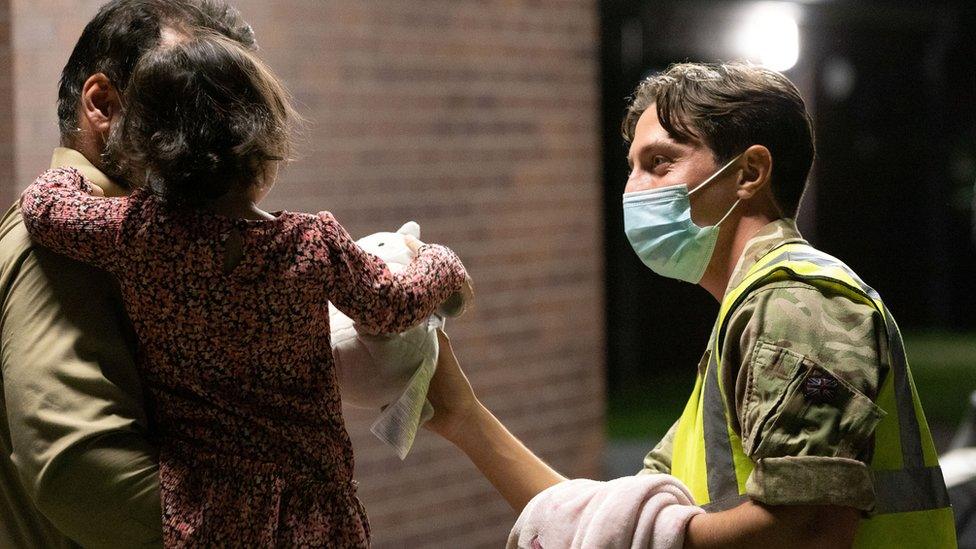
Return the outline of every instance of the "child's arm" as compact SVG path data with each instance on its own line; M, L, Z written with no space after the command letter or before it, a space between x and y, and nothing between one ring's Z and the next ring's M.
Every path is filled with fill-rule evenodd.
M328 255L328 297L337 308L357 322L360 330L369 333L393 333L405 331L430 315L452 294L461 289L467 276L464 266L450 249L437 245L422 245L416 257L404 271L393 274L382 260L360 248L331 214L324 212L318 215L323 223L323 249Z
M127 198L103 198L91 195L96 187L84 178L80 172L72 168L57 168L43 173L21 196L21 208L24 222L33 241L58 253L111 271L119 258L120 251L118 241L121 227L129 206Z

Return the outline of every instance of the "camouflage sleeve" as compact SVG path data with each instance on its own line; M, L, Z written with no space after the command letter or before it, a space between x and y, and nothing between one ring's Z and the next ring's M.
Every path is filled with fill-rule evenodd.
M752 294L731 317L723 347L723 361L739 368L725 368L723 384L728 402L734 406L733 426L741 436L744 451L756 465L747 482L747 494L755 500L772 505L833 504L868 510L873 506L874 493L868 466L874 429L884 414L874 403L882 374L887 368L887 350L883 321L873 308L795 281L773 283Z
M642 469L636 474L652 474L659 473L670 474L673 449L673 441L678 424L677 420L661 440L657 444L644 458Z

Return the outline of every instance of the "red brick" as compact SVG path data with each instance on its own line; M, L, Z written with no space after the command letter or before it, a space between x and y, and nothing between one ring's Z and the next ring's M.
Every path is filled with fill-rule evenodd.
M6 205L13 200L15 196L14 185L16 165L14 160L15 140L15 130L13 118L14 107L13 102L13 86L12 55L11 8L9 0L0 0L0 201L4 205L2 209L6 211Z

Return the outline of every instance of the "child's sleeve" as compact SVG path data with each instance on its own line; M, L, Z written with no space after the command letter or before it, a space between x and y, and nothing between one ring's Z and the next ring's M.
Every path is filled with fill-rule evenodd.
M60 254L112 271L117 263L121 251L118 245L122 224L129 206L127 198L105 198L91 195L94 185L85 179L78 170L71 168L57 168L43 173L21 196L21 208L24 222L33 241Z
M323 226L322 252L326 253L328 299L341 311L358 323L358 328L367 333L395 333L405 331L430 315L451 295L461 289L467 276L464 266L454 253L444 246L428 244L421 247L416 257L404 271L395 274L377 257L361 249L330 213L324 212L318 214Z

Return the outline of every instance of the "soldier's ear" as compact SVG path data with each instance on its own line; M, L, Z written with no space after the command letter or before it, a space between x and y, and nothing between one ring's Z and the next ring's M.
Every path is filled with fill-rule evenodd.
M763 189L768 187L770 183L773 161L770 151L764 145L752 145L744 152L740 160L740 167L741 173L737 195L740 200L748 200L756 196Z

